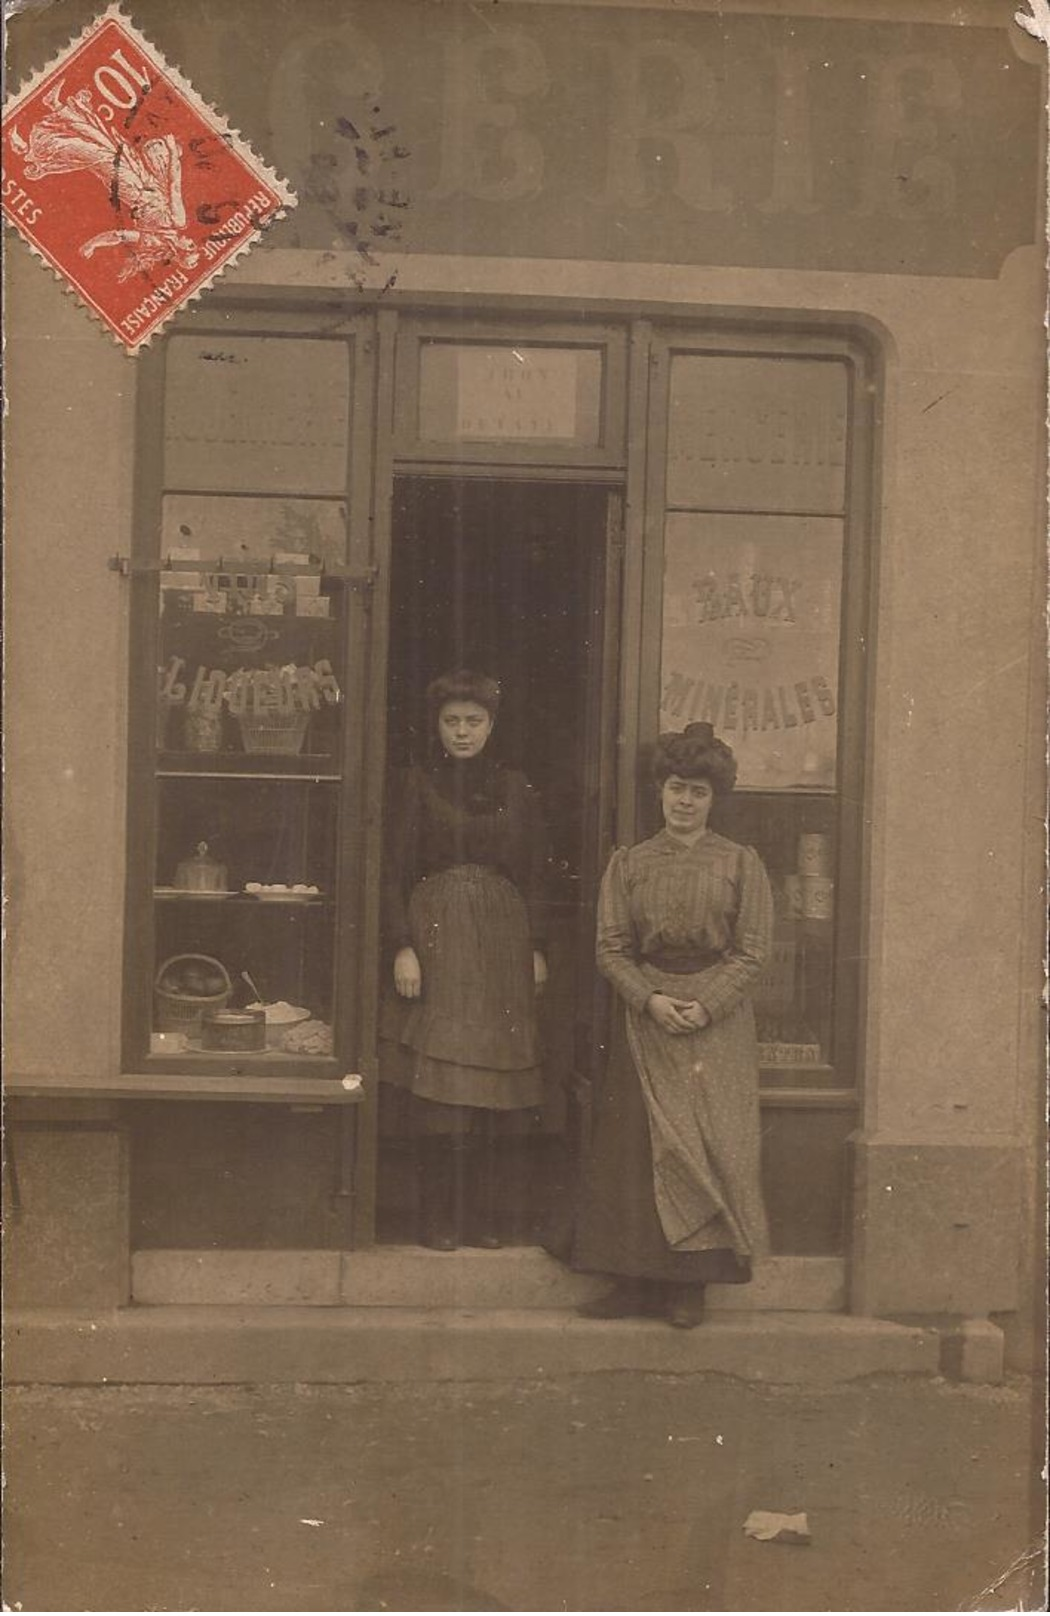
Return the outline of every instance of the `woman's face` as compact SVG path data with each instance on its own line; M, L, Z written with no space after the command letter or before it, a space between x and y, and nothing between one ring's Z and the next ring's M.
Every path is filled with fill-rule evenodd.
M438 722L439 735L445 752L452 757L470 758L479 755L486 745L493 727L493 719L484 706L472 701L450 701L441 706Z
M673 774L666 779L661 788L661 803L667 829L680 835L687 836L705 830L714 797L712 786L706 779L689 779Z

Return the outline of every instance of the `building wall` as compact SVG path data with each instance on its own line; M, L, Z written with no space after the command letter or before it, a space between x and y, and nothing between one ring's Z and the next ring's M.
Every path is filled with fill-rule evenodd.
M113 1072L119 1066L127 687L127 587L107 561L130 545L136 367L19 243L8 254L6 349L10 413L6 436L7 782L5 853L8 875L7 1067L9 1075L83 1074Z
M381 286L396 267L398 294L493 294L680 307L842 311L877 332L885 358L872 713L869 717L865 942L867 1010L863 1036L864 1120L856 1144L853 1306L868 1312L1015 1310L1034 1185L1033 1097L1042 1091L1039 1021L1042 717L1039 606L1043 596L1043 253L1022 246L989 278L529 258L404 254L378 262L361 284ZM7 689L9 914L8 1070L32 1076L112 1073L119 1059L127 624L125 584L105 563L130 548L135 368L18 243L9 258L8 623ZM227 280L237 285L348 286L362 269L348 254L260 247Z

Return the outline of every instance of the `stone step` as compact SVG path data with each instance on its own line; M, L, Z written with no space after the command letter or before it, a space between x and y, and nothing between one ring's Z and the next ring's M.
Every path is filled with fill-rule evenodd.
M135 1302L149 1305L340 1306L368 1307L570 1309L598 1293L606 1282L591 1276L576 1274L538 1248L513 1247L494 1252L465 1248L449 1253L435 1253L416 1246L379 1246L356 1252L320 1251L169 1250L139 1251L133 1256L132 1295ZM771 1257L757 1266L754 1280L747 1287L710 1287L709 1300L712 1311L840 1311L845 1305L844 1261L837 1257L789 1257Z
M695 1331L678 1331L658 1320L588 1321L567 1310L531 1309L438 1310L413 1308L136 1306L96 1316L47 1310L8 1313L5 1368L10 1382L181 1384L324 1383L531 1380L586 1373L722 1374L749 1381L788 1384L829 1383L882 1373L938 1373L939 1343L935 1330L840 1314L721 1311Z

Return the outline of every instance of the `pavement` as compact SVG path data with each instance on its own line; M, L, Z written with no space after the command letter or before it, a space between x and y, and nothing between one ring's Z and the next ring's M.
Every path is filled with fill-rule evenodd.
M620 1372L504 1381L256 1386L13 1386L7 1392L6 1608L29 1610L995 1610L1043 1608L1042 1397L1026 1379L990 1386L950 1383L934 1375L885 1375L835 1384L763 1385L721 1375ZM807 1513L810 1543L755 1542L742 1529L753 1509Z

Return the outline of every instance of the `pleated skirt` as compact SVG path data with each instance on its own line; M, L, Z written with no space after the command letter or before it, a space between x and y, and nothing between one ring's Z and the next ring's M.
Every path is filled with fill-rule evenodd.
M544 1078L536 1015L532 944L525 904L515 885L496 871L484 866L460 865L425 878L414 888L409 905L409 927L422 972L421 998L407 1001L388 991L381 1007L381 1078L420 1099L446 1105L506 1111L536 1108L544 1101Z

